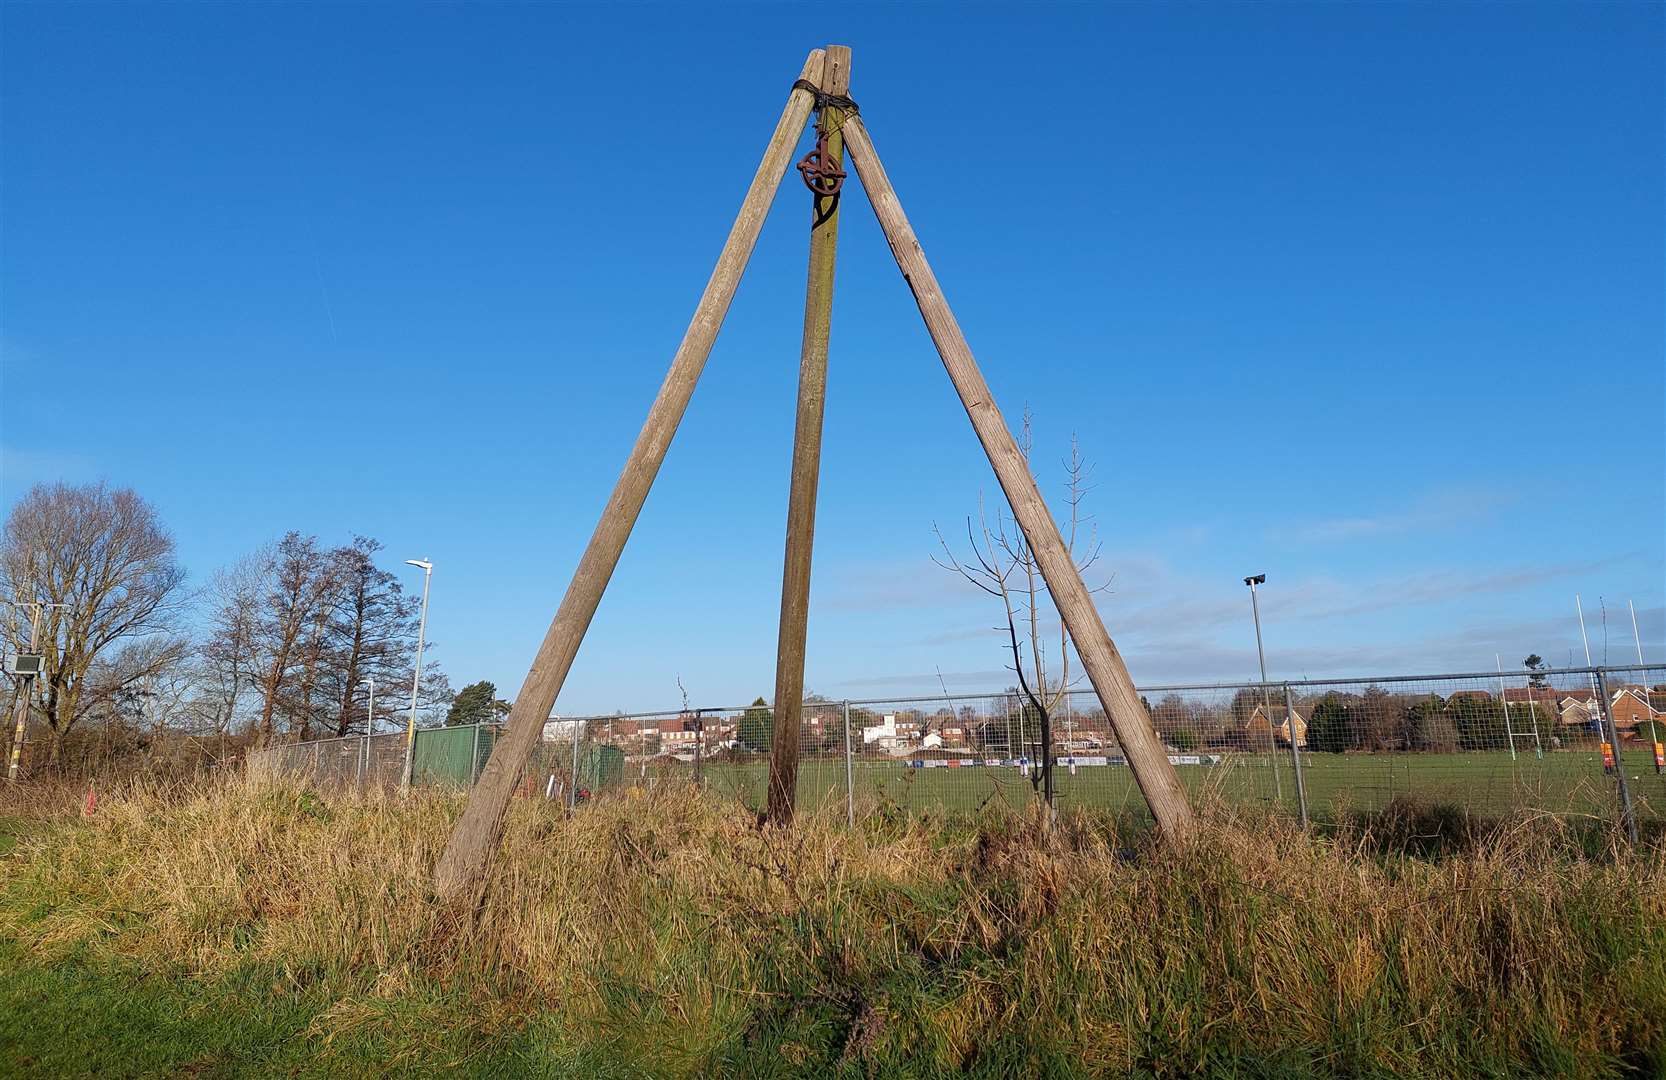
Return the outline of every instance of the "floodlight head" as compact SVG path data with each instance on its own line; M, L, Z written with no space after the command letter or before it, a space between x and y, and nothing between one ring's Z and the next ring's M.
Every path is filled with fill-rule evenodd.
M406 563L422 569L425 571L432 571L432 563L426 560L407 559Z
M1266 580L1266 576L1264 572L1263 574L1251 576L1244 578L1244 584L1253 588L1255 585L1264 584Z

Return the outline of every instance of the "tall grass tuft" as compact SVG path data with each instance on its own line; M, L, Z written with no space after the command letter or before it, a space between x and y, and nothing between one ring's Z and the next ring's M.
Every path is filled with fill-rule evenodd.
M314 1024L320 1040L390 1022L385 1006L439 985L479 1005L432 1023L504 1032L553 1011L563 1017L555 1053L577 1073L692 1075L745 1071L943 1074L1490 1076L1657 1074L1666 1067L1666 859L1660 849L1591 848L1555 823L1463 824L1454 843L1421 852L1415 813L1317 838L1280 819L1214 807L1196 844L1171 853L1110 816L1067 812L1051 830L1008 810L970 818L870 814L852 831L840 810L811 816L792 831L759 830L743 808L686 788L605 799L571 817L534 799L515 805L492 881L479 911L446 910L431 897L428 876L462 804L459 796L328 798L297 784L246 781L184 791L138 789L104 800L95 815L24 837L5 861L0 927L44 963L63 956L129 961L183 979L269 972L274 992L324 986L339 1002Z

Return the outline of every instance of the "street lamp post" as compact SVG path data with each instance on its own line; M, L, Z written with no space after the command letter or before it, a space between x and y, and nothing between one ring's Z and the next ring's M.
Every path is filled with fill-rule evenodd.
M408 792L414 778L414 743L421 672L432 565L428 560L406 560L407 564L417 567L425 572L419 626L419 635L416 654L407 735L406 755L401 791Z
M367 720L365 733L361 740L358 757L357 774L357 783L362 791L364 776L369 767L370 740L374 732L375 721L374 702L375 681L373 677L368 677L360 683L366 686L368 691L367 702Z
M1250 588L1263 695L1263 710L1269 729L1270 754L1275 784L1275 799L1282 802L1282 786L1279 774L1274 731L1267 688L1267 676L1259 615L1257 587L1266 582L1266 573L1244 577L1244 584ZM1293 742L1296 736L1293 717L1287 717Z
M8 782L16 784L20 778L23 745L26 737L30 701L34 688L34 679L45 670L40 664L41 654L37 653L39 624L44 611L71 607L66 603L58 603L5 601L16 607L33 607L33 613L30 624L29 653L37 661L35 673L18 675L15 727L7 776Z

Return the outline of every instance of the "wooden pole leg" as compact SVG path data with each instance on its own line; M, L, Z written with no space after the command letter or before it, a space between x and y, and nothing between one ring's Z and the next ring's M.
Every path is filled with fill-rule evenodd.
M844 121L844 143L901 271L914 296L935 345L1021 528L1033 551L1054 602L1118 738L1138 784L1165 839L1179 843L1189 835L1195 823L1187 796L1142 706L1126 668L1099 615L1023 457L1003 419L884 170L859 114Z
M501 839L504 817L516 782L542 737L544 725L690 399L751 254L768 211L815 101L808 89L793 88L694 315L623 470L512 708L507 736L486 765L435 871L435 893L451 901L479 890ZM824 53L815 49L802 68L801 78L820 86Z
M809 596L822 437L840 195L814 195L795 437L792 461L781 600L769 782L765 818L774 825L790 824L795 807ZM827 48L821 90L827 94L848 96L851 49L835 45ZM838 169L843 162L842 110L829 104L822 109L818 129L826 137L826 164Z

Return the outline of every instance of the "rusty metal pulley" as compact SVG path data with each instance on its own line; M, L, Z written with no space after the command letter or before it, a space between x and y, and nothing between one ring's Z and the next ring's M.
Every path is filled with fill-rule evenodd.
M796 166L808 188L819 197L830 197L838 194L847 175L845 171L834 163L828 148L828 134L823 123L818 125L818 134L815 146L798 162Z

